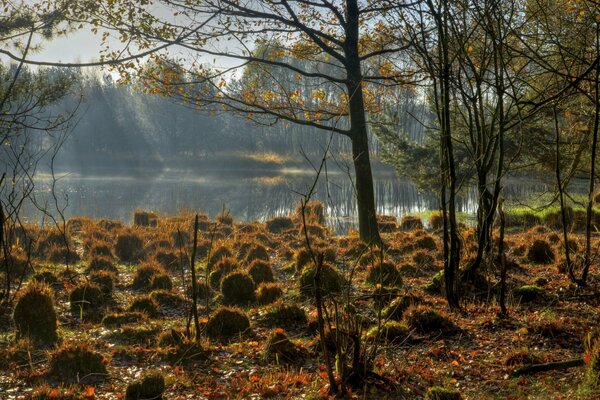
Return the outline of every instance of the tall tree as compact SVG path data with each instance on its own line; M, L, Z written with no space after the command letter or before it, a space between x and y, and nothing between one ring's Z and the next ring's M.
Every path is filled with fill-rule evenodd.
M367 112L369 99L375 97L376 85L393 84L404 78L393 66L394 56L403 48L391 33L396 29L386 24L383 14L403 6L401 2L382 0L359 1L355 0L267 0L263 1L211 0L200 2L184 0L160 0L150 8L145 1L115 1L99 2L92 18L96 25L118 30L123 40L142 48L155 47L166 44L179 51L177 65L167 62L167 53L153 54L154 58L166 68L185 71L186 79L179 79L177 74L160 82L174 94L180 96L182 100L201 106L218 105L227 110L246 114L252 118L263 118L270 122L285 121L343 135L351 141L354 167L360 237L366 242L381 244L378 232L369 149ZM251 63L269 67L261 69L265 74L277 69L286 69L297 75L298 79L311 78L337 88L336 97L308 103L296 91L287 92L284 86L258 87L253 91L237 91L228 89L228 77L232 72ZM87 2L81 9L72 8L74 18L89 18L90 8ZM219 69L207 66L207 60L214 57L226 62L226 67ZM265 42L278 43L265 57L264 46L254 46ZM304 68L301 63L292 63L289 59L309 60L310 68ZM103 55L108 59L123 54L122 49ZM366 63L378 59L378 68L365 68ZM122 64L121 70L125 76L131 72ZM316 87L315 97L321 93Z

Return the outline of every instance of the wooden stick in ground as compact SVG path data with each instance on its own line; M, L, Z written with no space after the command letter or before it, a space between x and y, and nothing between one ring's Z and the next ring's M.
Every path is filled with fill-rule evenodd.
M195 336L196 340L200 340L200 327L198 315L197 304L197 299L198 295L196 275L195 266L195 261L197 248L198 236L198 213L195 217L194 232L194 237L192 255L191 254L190 264L192 283L192 302L191 315L193 316L195 328Z
M578 358L580 359L575 359L563 361L538 364L525 365L515 370L511 375L512 377L516 377L524 375L531 375L540 372L544 372L554 370L558 370L581 366L585 363L582 358Z

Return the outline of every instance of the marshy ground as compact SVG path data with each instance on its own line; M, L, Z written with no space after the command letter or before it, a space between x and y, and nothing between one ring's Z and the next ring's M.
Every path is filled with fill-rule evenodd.
M278 218L262 223L239 223L225 214L213 221L200 217L196 262L199 298L198 310L201 338L197 342L185 336L191 301L190 259L193 239L193 215L161 217L138 212L131 228L117 221L71 218L66 227L71 260L68 269L65 264L67 253L63 235L55 229L43 230L33 226L16 232L10 266L15 301L0 312L0 395L1 399L157 398L174 399L281 398L326 398L328 381L320 345L313 294L312 264L297 217ZM418 218L380 218L386 252L364 246L353 232L340 238L324 227L322 212L316 207L310 210L308 229L314 249L324 254L323 288L342 304L350 295L353 317L359 325L366 348L374 352L372 369L383 379L370 381L364 389L351 388L350 398L424 398L431 387L440 386L467 399L553 399L598 398L589 379L590 360L585 357L584 339L599 324L598 267L593 265L588 289L578 291L565 274L561 236L551 219L523 226L512 221L506 237L508 261L508 318L498 318L498 267L483 270L486 280L463 287L463 311L449 312L441 291L442 243L435 214L425 230ZM584 358L584 366L517 377L511 375L520 365ZM476 248L473 229L463 227L463 264L473 257ZM575 255L583 249L583 234L576 228L570 235ZM35 238L30 264L21 246L25 237ZM337 337L345 333L332 322L325 333ZM600 247L600 235L593 234L593 249Z

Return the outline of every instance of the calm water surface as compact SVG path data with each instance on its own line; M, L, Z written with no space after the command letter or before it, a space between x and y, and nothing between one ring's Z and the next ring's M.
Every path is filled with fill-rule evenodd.
M66 216L88 216L96 218L107 218L130 222L135 209L144 209L172 215L182 210L207 212L212 218L224 208L229 210L236 219L242 221L264 220L274 216L286 215L292 212L302 197L300 193L306 193L315 178L309 171L287 171L278 175L236 172L195 175L178 171L166 171L155 175L107 176L83 177L72 173L61 176L56 186L61 200L68 199L68 205L65 212ZM419 193L411 182L398 178L392 173L378 173L375 177L375 194L378 213L397 216L438 209L437 196L432 193ZM327 206L329 225L339 232L345 232L348 227L356 224L356 205L353 183L346 174L336 173L321 177L313 197L323 201ZM508 199L522 199L534 193L540 193L552 188L538 180L510 180L505 186L503 196ZM476 192L472 190L458 199L458 212L474 213L476 208ZM46 177L39 177L37 184L37 194L41 197L48 196L51 181ZM28 219L39 220L42 214L28 209Z

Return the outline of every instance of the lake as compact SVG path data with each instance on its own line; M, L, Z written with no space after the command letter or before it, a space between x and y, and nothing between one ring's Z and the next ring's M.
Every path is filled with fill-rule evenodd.
M117 176L82 176L75 174L62 174L56 186L62 203L65 195L69 203L65 211L66 216L85 216L115 219L130 223L134 210L141 209L170 214L174 214L180 211L202 211L213 217L225 208L239 221L262 221L274 216L286 215L292 212L302 197L300 193L306 193L314 179L314 173L306 170L285 170L275 173L252 171L205 172L201 175L183 171L166 170L153 174L121 174ZM378 214L399 216L438 209L437 196L433 193L420 193L411 182L399 178L389 172L375 173L375 194ZM337 172L321 176L313 197L326 203L329 225L338 233L345 233L349 227L357 224L355 209L356 204L353 183L345 173ZM530 179L509 179L505 185L503 196L509 200L524 199L536 193L541 193L552 189L548 184ZM462 213L473 214L476 210L476 193L474 189L458 197L457 210ZM37 179L36 192L40 198L48 198L51 179L47 176L40 175ZM28 209L26 219L41 221L41 213Z

